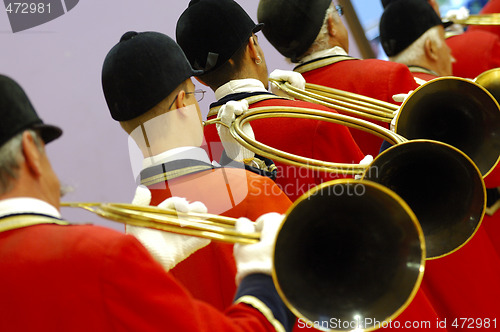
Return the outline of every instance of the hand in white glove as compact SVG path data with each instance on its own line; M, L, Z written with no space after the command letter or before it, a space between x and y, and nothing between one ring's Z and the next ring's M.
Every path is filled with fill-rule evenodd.
M230 133L229 128L221 124L215 124L222 143L229 158L240 162L246 159L252 159L255 154L251 151L241 146L233 137ZM242 114L248 110L248 103L245 99L240 101L230 101L224 105L219 109L218 116L224 124L230 127L235 120L237 116ZM255 138L251 125L248 123L241 127L245 134L246 134L252 138Z
M458 9L452 9L448 11L443 20L445 21L449 21L464 20L468 18L470 14L470 11L465 7L463 6Z
M464 20L468 19L470 13L467 8L462 6L461 8L457 9L450 9L442 20L444 22L451 22L455 23L446 28L446 37L457 35L464 33L465 29L463 24L462 24Z
M293 87L304 90L306 82L302 75L299 72L280 70L275 70L270 74L269 79L273 79L278 81L282 81L290 83ZM271 92L276 95L291 98L288 94L282 90L275 84L271 81Z
M372 155L366 155L359 163L359 165L365 165L367 166L371 164L373 160L374 159ZM356 174L354 178L357 180L360 180L362 177L362 175L360 174Z
M188 257L193 253L209 244L211 240L201 238L177 234L143 227L127 225L126 232L133 235L147 248L150 253L167 271L171 269L180 262ZM195 212L206 213L207 209L205 205L200 202L189 203L185 198L177 197L171 197L159 204L158 207L173 209L182 212ZM151 195L148 189L140 185L137 189L133 204L142 205L149 205Z
M407 93L397 94L393 95L392 98L395 102L399 103L403 103L413 92L413 90L412 90Z
M236 284L238 285L244 277L250 274L257 273L271 274L273 266L273 249L276 237L285 216L277 213L268 213L259 217L255 223L252 222L246 218L239 218L236 223L236 231L248 233L257 232L261 232L260 242L253 244L236 244L234 247L234 255L237 267Z
M393 100L398 103L404 103L410 96L413 92L413 90L412 90L405 94L397 94L392 96ZM401 107L400 107L395 111L393 113L393 117L390 124L390 129L391 131L395 131L395 127L397 118L399 113L401 109Z
M151 199L151 193L147 187L145 186L141 185L136 188L136 191L134 197L131 204L145 206L150 205Z

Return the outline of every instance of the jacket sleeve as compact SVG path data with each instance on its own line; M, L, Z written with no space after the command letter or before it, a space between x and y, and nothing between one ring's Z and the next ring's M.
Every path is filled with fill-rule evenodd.
M207 304L194 299L190 294L155 262L146 250L136 239L131 236L126 235L109 244L102 273L101 281L103 309L107 314L112 325L116 331L222 331L285 331L281 319L286 326L286 321L281 313L284 309L284 305L279 298L272 298L261 307L249 304L243 301L230 307L224 314ZM265 277L248 287L243 282L239 292L249 297L254 296L257 300L261 296L253 291L252 286L257 290L267 289L271 291L268 281Z
M395 63L391 63L388 80L386 96L386 101L391 103L396 104L392 97L397 94L407 93L419 87L419 85L415 80L413 75L410 71L407 66L401 64L393 65Z

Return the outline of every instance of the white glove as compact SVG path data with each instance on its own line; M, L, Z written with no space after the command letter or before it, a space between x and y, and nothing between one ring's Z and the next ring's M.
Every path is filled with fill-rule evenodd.
M163 231L143 227L127 225L126 229L127 233L133 235L147 248L150 253L167 271L171 269L180 262L188 257L193 253L209 244L211 240L195 237L171 233ZM177 197L171 197L159 204L158 207L173 209L183 212L194 212L207 213L207 208L202 202L194 202L190 204L185 198ZM148 189L144 185L137 188L133 203L139 205L149 205L151 195ZM147 204L139 204L140 201ZM149 192L149 201L147 199Z
M408 93L396 94L392 96L392 98L395 102L399 103L403 103L413 92L413 90L410 90Z
M273 248L278 231L284 219L284 215L276 213L268 213L259 217L255 223L246 218L239 218L236 223L236 230L239 232L261 232L260 242L253 244L235 244L234 249L234 255L237 267L236 284L238 285L244 277L250 274L257 273L271 274L273 266Z
M468 9L462 6L462 8L449 10L445 16L445 17L441 20L445 22L449 21L454 22L458 22L451 25L446 28L446 37L462 34L465 30L464 26L460 22L467 19L470 13Z
M372 155L366 155L359 163L359 165L370 165L374 159ZM356 174L354 178L356 180L360 180L362 177L362 175L360 174Z
M405 94L396 94L392 96L393 100L398 103L403 103L413 92L413 90L412 90ZM395 111L393 113L393 117L390 124L390 129L391 131L395 131L396 120L399 113L401 109L401 107L400 107Z
M401 108L399 108L393 113L393 117L390 123L390 130L394 132L395 132L395 128L397 120L397 118Z
M293 86L304 91L306 82L302 75L299 72L280 70L275 70L269 75L269 79L273 79L279 81L284 81L289 83ZM271 81L271 92L276 95L291 98L288 94L282 90L275 84Z
M222 143L229 158L238 161L242 161L246 159L252 159L255 154L251 151L241 146L233 137L230 133L230 129L225 126L220 124L215 124ZM224 105L219 109L218 116L222 122L230 127L237 116L242 114L248 110L248 103L245 99L240 101L230 101ZM254 139L255 137L251 125L248 123L241 127L245 134Z
M145 206L150 205L151 199L151 193L148 188L142 185L141 185L136 188L136 191L134 197L131 204Z
M443 20L446 21L464 20L468 18L470 14L470 11L465 7L463 6L458 9L452 9L448 11Z

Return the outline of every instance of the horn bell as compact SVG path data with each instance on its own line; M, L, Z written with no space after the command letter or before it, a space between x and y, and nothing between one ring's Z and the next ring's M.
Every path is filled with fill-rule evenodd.
M409 140L416 139L428 139L447 143L459 149L469 156L477 166L484 177L499 163L500 155L500 110L497 101L485 88L469 80L455 77L441 77L430 81L417 88L410 97L405 100L396 119L396 132Z
M500 99L500 68L494 68L489 70L485 71L477 76L474 80L474 82L485 88L498 102Z
M437 258L447 255L461 248L475 233L484 215L486 206L486 192L483 179L478 169L468 156L459 150L445 143L426 140L415 140L396 145L388 149L376 157L364 174L363 179L369 180L382 184L397 193L411 208L416 215L424 233L428 259Z
M273 277L279 293L292 312L298 317L321 330L373 330L378 326L365 325L368 318L381 322L397 317L409 304L417 292L423 275L425 260L425 244L422 231L414 213L398 195L383 186L373 182L341 179L321 184L299 198L289 210L279 232L275 246Z

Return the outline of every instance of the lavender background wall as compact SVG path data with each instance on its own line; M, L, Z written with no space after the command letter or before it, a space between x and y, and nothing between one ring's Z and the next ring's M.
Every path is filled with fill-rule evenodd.
M134 172L129 156L128 137L110 116L101 90L100 73L103 59L112 46L117 43L123 33L130 30L141 31L159 31L175 38L175 27L177 19L190 1L172 0L168 1L152 0L80 0L77 6L63 16L44 24L22 32L12 33L6 12L0 8L0 73L12 77L22 85L44 122L60 125L64 131L62 138L50 144L47 149L54 168L62 183L73 187L74 191L63 197L63 201L131 202L135 188ZM79 223L93 223L123 231L123 225L102 219L88 212L63 207L62 212L66 219ZM264 50L269 70L292 68L261 34L259 40ZM256 22L258 0L242 0L238 2ZM200 104L203 114L207 113L209 103L214 100L213 93L209 90ZM359 56L352 40L350 54Z

